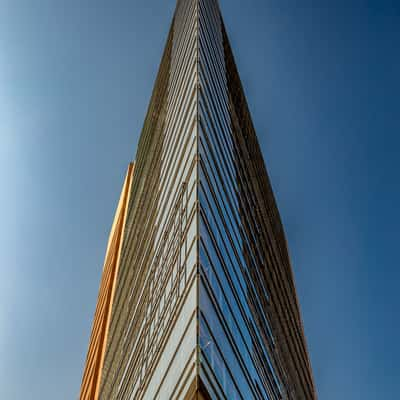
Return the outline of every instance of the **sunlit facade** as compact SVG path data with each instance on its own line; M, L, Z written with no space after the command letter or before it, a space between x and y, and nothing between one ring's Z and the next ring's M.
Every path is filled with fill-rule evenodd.
M272 399L315 399L316 395L286 243L279 215L217 2L213 0L179 0L177 5L139 143L127 206L111 313L107 326L107 337L95 396L80 399Z

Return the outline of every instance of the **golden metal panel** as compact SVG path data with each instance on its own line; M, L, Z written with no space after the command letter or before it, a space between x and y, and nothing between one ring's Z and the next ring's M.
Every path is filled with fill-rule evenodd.
M134 164L132 162L128 168L125 180L116 212L110 234L104 264L94 319L81 387L80 396L80 400L97 400L99 395L99 391L109 328L114 297L118 273L120 256L122 245L127 212L134 168Z

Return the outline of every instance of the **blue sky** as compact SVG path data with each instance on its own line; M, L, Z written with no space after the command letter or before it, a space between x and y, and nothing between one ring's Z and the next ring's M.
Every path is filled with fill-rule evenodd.
M220 4L287 233L305 328L320 400L397 398L400 391L400 334L398 285L400 281L398 250L400 215L399 159L400 105L400 3L391 0L360 1L220 0ZM0 245L0 399L70 400L78 394L108 235L127 164L133 158L174 8L174 1L156 0L77 1L41 0L0 0L0 215L2 223Z

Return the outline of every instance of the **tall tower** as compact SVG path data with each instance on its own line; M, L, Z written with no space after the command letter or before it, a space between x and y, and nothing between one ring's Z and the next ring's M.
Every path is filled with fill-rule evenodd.
M285 237L267 173L219 8L217 0L178 0L138 147L134 169L129 169L113 230L107 255L81 392L81 399L123 400L158 399L279 399L314 400L316 395ZM112 272L108 267L112 258Z

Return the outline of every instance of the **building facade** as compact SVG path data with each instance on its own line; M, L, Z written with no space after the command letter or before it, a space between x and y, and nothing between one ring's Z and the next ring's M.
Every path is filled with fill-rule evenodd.
M271 399L317 399L285 237L265 166L221 15L217 0L178 0L138 147L134 170L124 188L126 202L111 294L107 306L103 306L104 290L100 289L98 308L107 310L102 325L96 313L81 392L81 399ZM98 363L92 361L93 354L100 354ZM105 267L102 282L109 282ZM86 388L91 385L97 388L91 392Z

